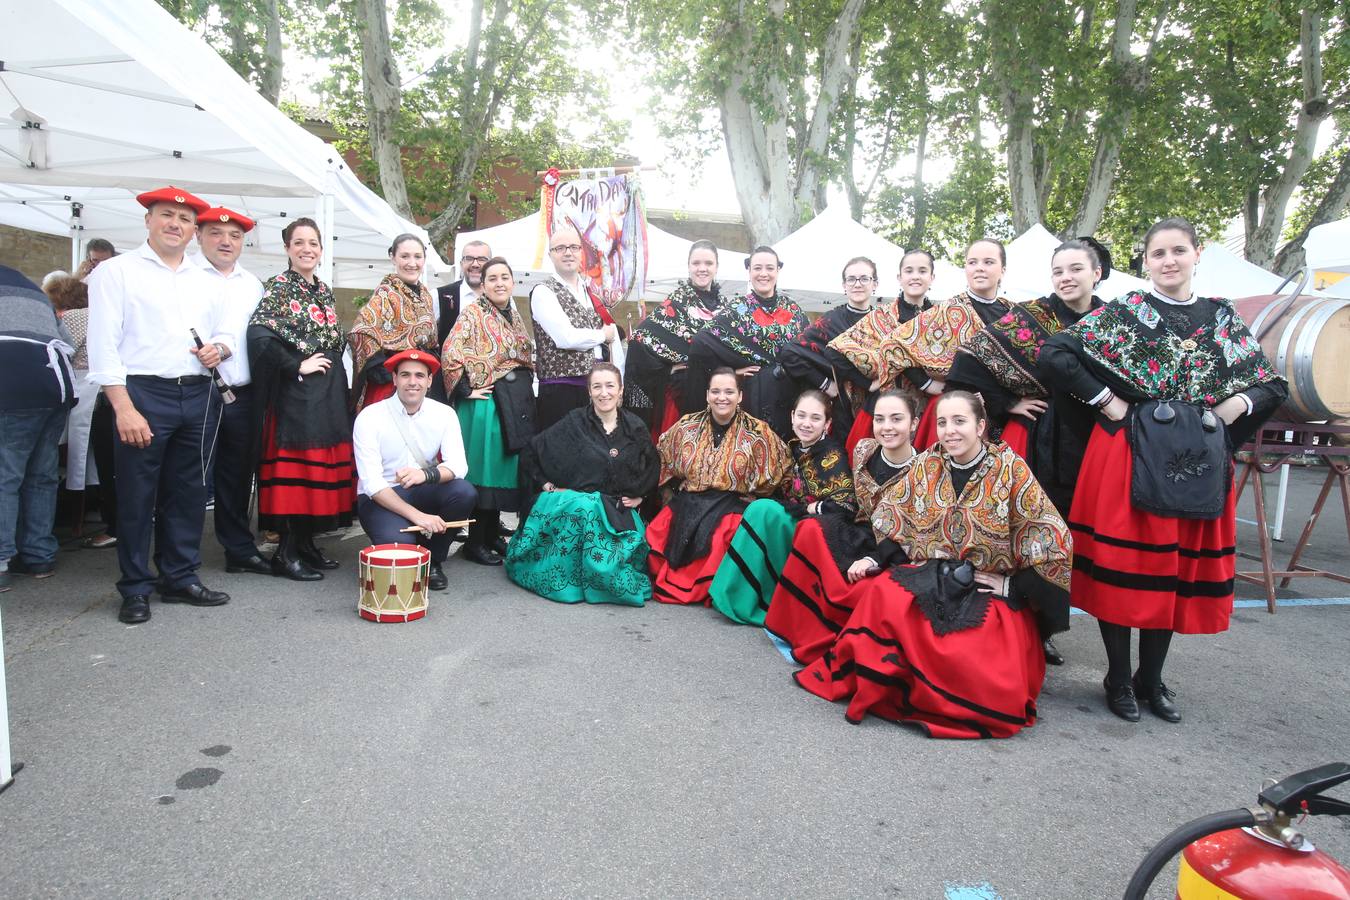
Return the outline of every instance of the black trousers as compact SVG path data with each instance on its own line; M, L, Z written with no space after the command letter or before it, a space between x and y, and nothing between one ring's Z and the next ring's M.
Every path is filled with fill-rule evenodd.
M99 477L98 495L101 518L108 536L117 536L117 508L115 462L115 446L118 442L112 406L101 391L95 403L91 421L90 443Z
M251 527L248 504L252 493L253 471L247 466L251 444L253 390L251 385L233 387L237 402L223 406L214 465L214 521L216 537L229 558L245 559L259 553Z
M452 532L448 531L428 538L416 532L404 533L400 530L410 525L409 521L402 516L387 509L363 493L358 499L358 517L363 528L373 544L404 543L420 543L429 549L432 562L439 565L448 555ZM396 487L392 488L399 497L419 511L438 516L447 521L468 519L477 502L477 491L472 484L459 477L447 482L417 485L411 488Z
M184 384L146 376L128 376L127 389L132 403L147 421L152 434L151 444L141 450L116 439L115 464L118 499L118 557L122 575L116 586L123 597L150 594L157 581L150 567L151 542L153 537L159 585L171 589L199 582L200 547L205 515L206 487L223 403L208 380Z

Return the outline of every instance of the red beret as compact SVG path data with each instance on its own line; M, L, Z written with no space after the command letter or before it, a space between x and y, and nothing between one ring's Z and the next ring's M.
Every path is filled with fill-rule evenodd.
M199 216L210 208L210 204L187 191L173 186L168 186L163 188L143 193L137 196L137 201L144 207L148 209L157 203L174 203L184 205L192 209Z
M198 227L200 228L209 224L233 224L239 227L246 233L252 230L256 224L253 219L223 207L214 207L198 213Z
M391 372L395 372L399 364L406 361L412 361L421 363L427 366L431 374L435 374L440 368L440 364L435 355L422 350L408 349L394 355L385 360L384 367Z

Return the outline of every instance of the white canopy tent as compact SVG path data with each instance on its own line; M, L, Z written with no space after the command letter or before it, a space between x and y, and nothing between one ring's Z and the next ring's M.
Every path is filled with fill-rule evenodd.
M455 259L462 257L465 244L478 241L486 242L493 254L508 259L514 271L517 296L526 296L533 287L553 274L545 249L541 255L541 231L540 212L536 211L520 219L457 235L455 243ZM688 272L687 261L691 241L678 237L649 224L647 228L648 240L647 282L643 294L644 300L663 299ZM728 290L742 290L745 285L744 254L719 249L719 279Z
M1324 224L1310 230L1304 242L1304 248L1307 265L1315 271L1350 272L1350 217L1338 221Z
M843 303L842 271L846 262L856 256L868 257L876 264L880 283L877 293L884 294L883 286L892 283L905 250L881 237L853 219L846 203L835 200L811 220L773 245L784 265L779 278L779 287L805 309L824 310Z
M323 277L339 286L372 286L387 270L388 239L401 232L426 233L397 214L354 176L335 149L307 132L257 94L210 48L152 0L52 0L37 4L21 0L0 0L0 14L11 26L0 32L1 85L15 106L0 116L0 223L71 237L73 263L85 239L102 235L124 249L144 239L138 228L143 212L133 199L136 193L171 183L260 219L264 227L250 239L258 252L245 252L244 263L264 275L283 267L279 229L286 219L304 215L317 219L329 243ZM446 268L433 253L429 269ZM329 267L335 258L343 261L334 273Z
M1285 282L1284 278L1247 261L1226 248L1222 243L1213 242L1203 248L1193 279L1193 291L1200 296L1234 298L1274 293Z
M1011 300L1024 301L1047 295L1053 291L1051 279L1051 262L1055 250L1063 241L1038 222L1007 245L1008 263L1002 290ZM1114 299L1135 290L1147 289L1147 282L1122 271L1114 270L1096 289L1096 294L1104 300Z

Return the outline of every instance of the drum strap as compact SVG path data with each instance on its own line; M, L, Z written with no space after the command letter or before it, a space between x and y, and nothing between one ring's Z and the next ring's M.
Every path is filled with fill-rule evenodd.
M432 465L426 458L417 444L412 435L408 416L402 412L401 403L397 409L392 404L389 408L389 414L401 436L415 463L421 468L427 468Z

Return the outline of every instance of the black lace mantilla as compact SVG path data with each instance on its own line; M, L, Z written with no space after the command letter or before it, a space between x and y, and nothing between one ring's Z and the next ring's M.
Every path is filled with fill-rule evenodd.
M993 594L979 590L974 578L974 569L968 561L933 559L914 566L897 566L890 570L890 577L914 596L915 603L930 623L936 636L941 636L978 627L984 623Z

